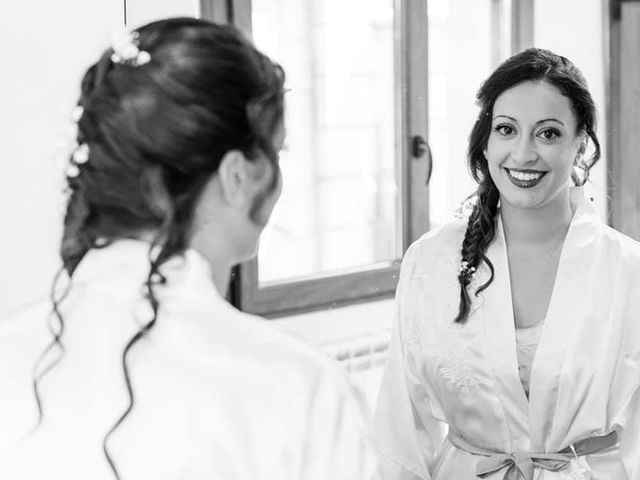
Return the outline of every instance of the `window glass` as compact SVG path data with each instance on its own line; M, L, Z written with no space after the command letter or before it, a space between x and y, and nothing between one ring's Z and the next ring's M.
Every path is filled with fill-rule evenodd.
M259 254L259 282L263 284L357 269L373 264L395 260L401 255L398 234L400 230L399 195L396 169L394 67L394 0L252 0L252 33L256 45L281 64L287 73L287 146L281 155L284 187L282 197L263 236Z
M430 184L429 197L430 228L434 228L450 220L462 201L475 190L476 185L467 172L466 155L469 135L478 113L475 96L482 82L498 64L509 56L510 32L510 2L490 0L430 0L428 4L429 140L433 157L433 171Z

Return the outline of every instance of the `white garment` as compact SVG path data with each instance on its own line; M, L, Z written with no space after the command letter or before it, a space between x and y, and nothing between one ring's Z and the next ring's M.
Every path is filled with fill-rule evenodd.
M505 241L501 220L487 254L496 269L493 283L477 297L473 296L472 313L464 326L455 324L460 292L457 274L460 262L460 248L467 224L460 220L426 234L409 249L403 262L397 294L397 313L388 360L374 420L374 442L384 458L387 480L414 479L476 480L476 468L483 456L455 446L444 436L447 431L483 451L512 454L520 452L555 453L587 437L602 436L617 429L621 439L619 446L571 462L568 469L556 472L535 468L534 479L583 479L578 470L589 465L596 480L640 480L640 244L602 224L579 188L572 191L572 200L575 213L562 250L555 285L532 368L529 400L525 395L518 372L515 332ZM488 267L481 266L470 285L473 291L489 277ZM483 478L501 480L506 477L503 469Z
M193 251L187 251L183 259L173 259L163 268L168 283L159 289L160 315L151 332L133 347L128 361L136 401L132 412L110 439L110 451L123 480L215 480L323 480L368 478L372 467L368 453L361 399L341 372L330 361L303 344L275 330L265 320L241 313L226 302L215 290L206 261ZM106 248L89 252L74 274L72 287L61 307L66 326L62 340L66 350L60 363L43 377L40 388L44 411L43 423L34 434L26 435L37 417L32 384L32 367L52 336L47 329L48 301L12 317L0 319L0 479L70 479L113 480L101 447L104 436L124 410L128 402L120 358L127 342L152 312L142 296L142 285L148 271L147 244L124 239Z
M529 396L531 372L535 355L542 333L543 322L540 322L530 327L516 327L515 332L518 369L521 382L526 395Z

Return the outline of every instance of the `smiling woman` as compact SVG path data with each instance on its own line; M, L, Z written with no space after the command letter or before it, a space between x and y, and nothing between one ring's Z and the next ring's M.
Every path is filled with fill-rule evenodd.
M545 50L529 49L508 59L485 81L478 94L481 111L469 139L468 164L478 187L470 217L429 232L410 247L403 262L397 296L398 312L376 413L374 436L383 460L386 480L473 478L510 479L557 478L617 480L639 479L640 467L633 450L639 441L640 329L636 316L640 306L640 244L601 223L582 189L590 168L601 156L595 129L595 107L583 76L569 60Z
M495 103L491 134L485 151L490 173L505 202L517 208L545 207L556 202L568 203L568 190L564 188L573 168L575 161L586 148L586 140L584 132L579 131L570 101L553 85L545 81L529 81L516 86L503 93ZM540 188L531 190L539 184Z

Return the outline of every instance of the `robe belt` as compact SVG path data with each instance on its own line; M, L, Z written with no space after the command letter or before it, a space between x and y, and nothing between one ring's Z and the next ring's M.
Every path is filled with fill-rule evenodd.
M476 466L476 477L481 478L486 478L505 469L503 480L533 480L534 469L537 467L545 470L557 472L567 468L575 457L594 454L616 445L618 441L617 431L613 431L607 435L587 438L574 443L573 445L563 449L556 453L536 453L519 451L511 453L505 453L497 452L475 446L469 443L458 435L453 433L450 428L448 437L450 442L456 447L469 453L486 457L478 462Z

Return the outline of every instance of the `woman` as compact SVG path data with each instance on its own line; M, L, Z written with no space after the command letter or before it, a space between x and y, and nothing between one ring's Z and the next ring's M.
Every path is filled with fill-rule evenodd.
M507 59L485 82L477 95L481 110L470 137L468 163L478 185L474 206L467 221L457 221L426 234L409 249L404 260L397 295L397 317L374 425L374 440L385 461L386 479L580 479L619 480L640 478L640 393L640 245L601 223L581 187L570 187L570 179L581 186L601 152L595 130L595 107L582 75L571 62L546 50L530 49ZM593 156L587 157L587 144L592 143Z
M64 271L54 286L49 330L45 320L52 303L45 302L0 322L0 447L0 478L23 479L305 479L366 478L369 467L360 404L349 384L326 359L268 326L264 321L237 311L224 300L231 266L251 257L282 188L278 159L283 140L283 72L232 28L194 19L172 19L152 23L118 39L86 73L75 117L78 123L77 145L67 170L69 194L61 250ZM61 285L66 273L70 278L66 286Z

